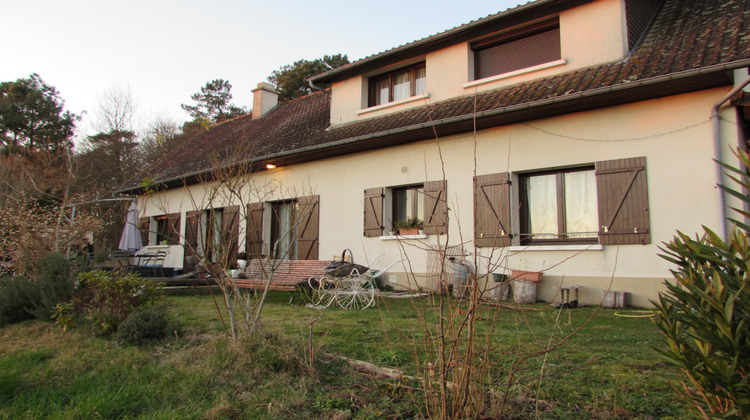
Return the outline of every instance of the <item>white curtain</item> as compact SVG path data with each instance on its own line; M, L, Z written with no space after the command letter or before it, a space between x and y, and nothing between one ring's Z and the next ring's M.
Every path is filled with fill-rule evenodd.
M296 259L296 241L295 210L296 206L296 202L286 202L277 204L278 230L278 242L276 250L276 258L283 259Z
M556 180L554 174L529 177L526 183L526 189L529 213L529 231L532 239L556 239L558 230L557 207Z
M393 100L396 101L408 98L411 96L410 87L410 71L398 73L393 74L394 84Z
M596 237L598 229L598 214L596 192L596 182L594 170L564 173L565 181L566 222L568 237L579 238Z
M420 95L426 93L426 67L420 67L416 69L415 82L415 90L414 95Z
M390 90L388 77L379 79L374 82L374 89L372 93L374 96L374 101L373 105L378 105L387 103L390 101L389 96Z

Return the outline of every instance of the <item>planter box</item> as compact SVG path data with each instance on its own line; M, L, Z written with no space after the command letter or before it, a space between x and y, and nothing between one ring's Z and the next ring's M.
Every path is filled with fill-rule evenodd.
M410 235L415 235L419 234L419 231L421 228L414 227L416 228L398 228L398 234L403 236Z
M543 273L534 271L515 270L511 270L511 280L519 280L532 281L536 282L541 281L543 277Z

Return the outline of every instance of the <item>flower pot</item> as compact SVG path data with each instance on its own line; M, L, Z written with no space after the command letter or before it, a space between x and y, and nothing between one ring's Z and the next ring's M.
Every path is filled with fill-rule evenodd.
M531 271L519 270L511 270L511 280L520 280L537 282L542 280L543 276L542 272Z
M242 259L238 259L237 262L237 266L239 269L243 269L246 268L247 264L247 261Z
M398 234L403 236L410 235L417 235L419 232L419 228L413 227L415 228L398 228Z

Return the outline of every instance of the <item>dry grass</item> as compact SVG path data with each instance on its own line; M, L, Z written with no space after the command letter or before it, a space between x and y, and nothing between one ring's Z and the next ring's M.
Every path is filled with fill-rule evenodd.
M300 305L287 305L287 293L272 294L265 310L263 339L242 339L238 344L227 338L209 295L170 297L171 310L182 326L178 336L147 347L130 347L77 330L64 332L52 324L32 320L0 329L0 418L87 418L91 417L204 418L326 418L347 410L356 418L406 418L420 415L423 400L420 391L403 386L420 384L394 384L351 371L345 363L323 355L337 354L419 374L414 362L423 330L414 309L425 301L391 300L380 302L380 307L361 311L329 310L314 328L315 340L324 345L314 367L306 366L306 323L312 311ZM502 311L481 314L485 324L493 322L493 352L488 355L484 409L487 415L506 413L518 418L625 418L683 416L683 408L674 402L661 365L650 346L660 345L661 339L648 319L617 317L613 311L600 311L586 328L547 358L541 380L543 358L533 358L519 365L509 388L507 370L525 354L547 343L550 335L563 336L590 316L591 308L581 308L560 313L535 305L530 312Z

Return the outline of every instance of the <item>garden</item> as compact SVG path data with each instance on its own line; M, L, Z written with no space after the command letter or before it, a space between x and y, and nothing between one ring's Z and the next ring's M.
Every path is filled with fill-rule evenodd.
M436 297L378 298L376 307L360 311L346 311L332 306L323 313L305 306L301 298L288 305L288 293L270 293L264 311L262 334L231 340L225 330L226 312L219 316L215 300L221 296L204 290L163 297L159 304L169 321L166 335L134 345L121 335L92 334L92 328L101 333L99 326L80 326L66 330L55 324L34 319L3 327L0 336L0 418L116 418L120 417L167 418L332 418L343 415L353 418L396 418L431 417L430 387L418 378L432 360L424 339L434 331ZM647 312L635 310L604 310L593 307L558 309L536 304L517 308L477 307L477 335L492 341L480 347L492 350L478 356L482 366L477 372L486 390L480 396L484 417L509 418L685 418L687 408L675 399L666 368L654 348L664 346L664 340ZM399 380L354 367L350 359L403 373ZM454 311L466 310L460 302L443 302ZM153 326L148 319L138 326L143 330Z

